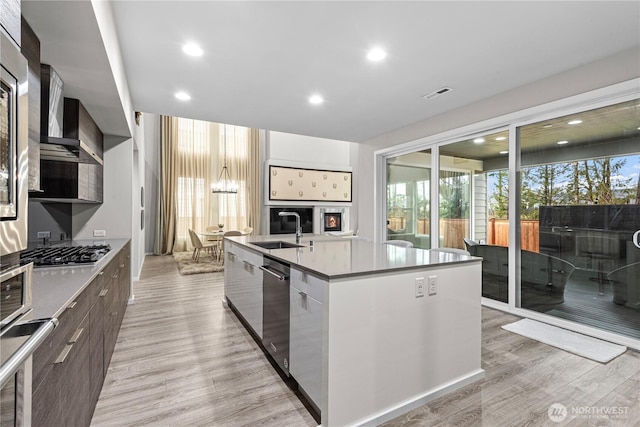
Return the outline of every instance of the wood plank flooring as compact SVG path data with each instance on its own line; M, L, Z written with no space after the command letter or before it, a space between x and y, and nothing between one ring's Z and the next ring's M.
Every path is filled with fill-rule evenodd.
M180 277L172 257L148 256L145 261L141 279L134 284L135 304L128 306L105 383L92 420L93 426L315 426L314 420L294 394L283 383L258 346L230 310L222 308L223 272ZM501 329L502 325L515 321L517 317L483 307L482 332L482 367L487 371L484 379L388 422L384 426L520 426L567 425L640 426L640 353L629 351L605 365L582 358ZM562 423L553 423L546 414L552 403L561 403L568 409L568 418ZM622 413L616 418L610 415L586 416L585 411L601 411L619 407ZM583 412L578 416L571 414L574 410Z

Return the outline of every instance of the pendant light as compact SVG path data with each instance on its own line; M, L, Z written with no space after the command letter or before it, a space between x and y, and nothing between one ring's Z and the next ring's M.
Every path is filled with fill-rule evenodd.
M227 194L237 194L238 190L238 186L235 182L231 180L229 171L226 162L226 125L222 125L223 127L223 138L222 142L223 146L223 167L221 172L217 183L212 184L212 193Z

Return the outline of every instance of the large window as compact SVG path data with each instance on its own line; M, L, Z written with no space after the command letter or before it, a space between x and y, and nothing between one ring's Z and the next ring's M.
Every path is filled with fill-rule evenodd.
M246 181L248 173L248 128L180 118L177 118L177 135L175 155L176 189L175 193L176 205L176 238L175 243L177 250L187 250L190 246L188 229L204 230L209 226L216 226L221 223L229 230L241 230L247 226L247 185ZM211 185L220 178L222 167L226 164L231 178L238 186L238 194L212 194Z
M387 228L386 239L391 240L401 240L410 241L415 247L427 249L431 247L430 236L430 174L431 170L430 165L431 159L430 150L410 154L387 159Z

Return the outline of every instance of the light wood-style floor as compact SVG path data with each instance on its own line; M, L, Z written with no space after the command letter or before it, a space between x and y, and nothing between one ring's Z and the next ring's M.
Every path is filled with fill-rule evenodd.
M315 426L314 420L294 394L283 383L258 346L230 310L222 308L223 273L179 276L172 257L146 257L141 279L134 284L135 303L128 307L101 395L91 426ZM503 330L499 327L519 318L483 307L482 367L487 371L484 379L438 399L390 422L384 426L540 426L572 425L640 426L640 353L629 351L605 365L588 360ZM562 423L551 422L547 410L555 402L567 407L569 417ZM586 410L600 415L584 416ZM616 410L617 416L602 414ZM572 415L574 411L581 411L581 416Z

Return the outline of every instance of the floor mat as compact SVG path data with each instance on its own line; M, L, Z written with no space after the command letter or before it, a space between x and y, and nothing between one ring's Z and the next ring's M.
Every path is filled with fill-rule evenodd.
M502 326L503 329L510 331L544 343L564 350L602 363L606 363L625 352L626 347L610 343L602 340L577 333L530 319L522 319L522 320Z

